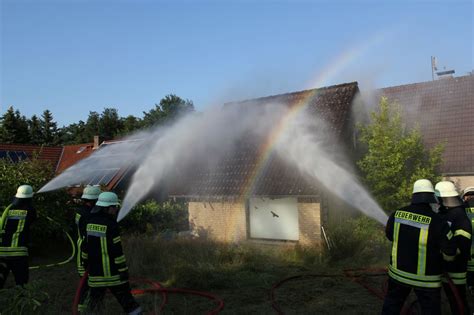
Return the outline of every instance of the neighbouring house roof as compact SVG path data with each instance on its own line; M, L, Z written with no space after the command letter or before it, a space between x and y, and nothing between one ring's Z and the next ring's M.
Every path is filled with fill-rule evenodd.
M442 79L434 81L411 84L384 88L379 90L382 95L386 96L391 100L397 101L401 106L408 123L419 125L425 145L430 148L439 143L444 143L443 163L441 171L444 175L467 174L474 174L474 75Z
M15 157L15 155L22 159L26 154L26 157L30 159L37 155L38 160L42 160L49 161L53 167L56 171L62 152L63 148L61 147L53 147L32 145L18 144L0 144L0 152L16 152L12 156L11 153L7 153L7 156ZM13 159L11 160L15 161L14 157Z
M85 143L87 144L67 145L63 147L63 152L56 171L57 174L61 173L69 167L92 154L93 150L93 143Z
M106 186L109 190L114 189L133 165L133 162L137 155L137 150L142 144L141 140L133 139L135 140L122 140L106 141L102 142L98 148L94 149L92 144L87 144L66 146L61 165L61 172L65 174L72 174L67 181L67 185L71 186L84 185L97 185Z
M215 166L210 169L200 168L194 169L192 173L185 174L179 184L169 192L171 196L179 196L195 198L240 196L244 193L257 196L319 196L318 190L314 182L308 180L302 176L295 166L290 166L275 154L271 156L262 172L256 174L262 147L267 139L261 139L254 143L245 138L240 145L239 149L227 156ZM335 136L342 136L349 124L351 109L351 104L358 90L357 82L353 82L321 88L260 98L242 102L228 104L225 106L259 106L259 104L274 103L283 104L290 107L297 106L302 102L306 102L310 113L316 115L328 123ZM252 191L247 191L250 184L257 175Z

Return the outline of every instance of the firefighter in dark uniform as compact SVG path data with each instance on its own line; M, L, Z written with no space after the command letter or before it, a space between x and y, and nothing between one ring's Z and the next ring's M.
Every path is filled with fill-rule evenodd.
M466 187L463 192L463 198L465 205L466 213L471 223L471 227L474 231L474 187ZM467 285L470 291L471 295L474 295L474 238L471 238L470 258L467 265Z
M23 286L28 282L29 276L28 252L30 228L31 223L36 220L37 215L32 203L33 193L33 188L29 185L22 185L18 187L14 200L4 211L0 220L0 288L3 288L9 272L12 271L17 285Z
M419 179L414 184L411 204L396 211L390 215L386 228L386 236L392 243L390 263L388 267L388 273L389 277L388 288L382 311L382 315L393 314L399 314L406 298L413 289L421 306L423 314L440 314L440 294L443 257L447 260L453 260L456 252L452 240L453 236L447 223L443 221L435 211L438 206L432 183L426 179Z
M122 249L119 227L116 218L119 208L119 203L117 195L111 192L104 192L99 195L98 200L91 213L86 225L86 236L82 244L82 256L84 260L84 265L87 269L89 273L88 284L90 288L88 306L88 310L92 311L101 304L107 289L114 295L126 313L135 315L142 314L142 310L131 294L131 290L128 278L128 269Z
M455 286L458 295L463 305L458 305L455 294L450 286L446 277L442 278L444 290L449 301L452 314L470 314L466 294L466 285L467 263L470 257L472 233L471 223L468 218L462 201L453 183L449 181L441 181L435 185L435 192L440 202L440 206L439 213L442 219L447 222L450 227L456 247L456 256L454 260L445 262L443 268L447 275Z
M78 273L81 278L84 274L85 270L83 261L82 257L81 246L86 233L86 224L91 211L95 204L101 192L100 186L91 186L87 185L83 190L81 198L81 202L80 206L76 208L75 218L75 222L77 230L77 255L76 260ZM87 284L85 284L82 289L80 294L80 298L78 306L78 311L83 312L86 310L85 299L87 297L89 288Z

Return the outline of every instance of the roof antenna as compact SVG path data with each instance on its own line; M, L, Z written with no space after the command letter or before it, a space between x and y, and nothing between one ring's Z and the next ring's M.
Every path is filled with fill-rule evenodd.
M431 62L432 78L433 82L434 80L435 71L437 71L437 61L435 56L431 56Z
M437 62L437 60L435 56L431 56L432 79L434 82L436 74L436 79L452 78L455 71L454 69L448 70L447 71L445 66L442 71L438 71Z

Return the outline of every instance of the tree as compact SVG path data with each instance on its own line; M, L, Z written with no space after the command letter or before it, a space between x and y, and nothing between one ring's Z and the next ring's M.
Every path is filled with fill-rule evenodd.
M122 128L122 133L125 134L135 131L141 128L142 124L141 120L138 118L132 115L130 115L124 118L121 118L122 124L123 130Z
M122 122L118 114L117 109L113 108L105 108L100 117L99 128L99 135L102 139L107 140L113 139L117 134L119 134L122 128Z
M40 121L36 115L33 115L28 121L28 127L29 133L30 143L35 145L42 144L43 135L42 134L41 122Z
M85 125L84 132L85 137L89 140L85 141L88 142L92 141L94 136L99 135L100 131L100 116L97 112L93 111L89 111L89 115Z
M410 200L413 184L417 179L426 178L435 183L441 179L438 169L442 161L441 154L444 148L440 144L429 150L424 147L421 134L418 128L407 130L403 124L400 106L396 104L390 104L384 96L380 102L378 111L371 113L371 124L365 126L359 125L360 141L367 146L367 152L357 163L364 176L365 181L373 195L385 211L390 212Z
M75 144L86 143L91 142L91 138L86 134L86 125L84 121L80 120L78 123L74 123L62 128L61 139L61 143L64 145L71 144Z
M162 99L159 104L155 104L155 108L150 110L149 112L143 112L144 116L143 121L145 127L150 127L156 124L161 124L161 123L175 119L181 115L190 112L194 111L194 106L192 101L188 100L184 100L177 96L173 94L169 94Z
M15 110L11 105L7 111L0 119L0 142L7 143L29 143L28 123L27 122L26 117L20 114L19 110Z
M54 145L58 144L59 139L58 134L57 122L54 122L52 113L48 110L45 110L42 115L42 119L40 121L42 136L42 143L40 144L47 145Z

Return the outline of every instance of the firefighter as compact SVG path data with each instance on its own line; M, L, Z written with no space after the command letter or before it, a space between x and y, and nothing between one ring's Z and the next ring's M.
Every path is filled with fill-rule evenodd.
M0 288L3 288L9 272L12 271L17 285L24 286L28 281L29 277L28 250L29 242L30 226L37 216L32 200L33 196L33 188L29 185L22 185L18 187L14 200L4 211L0 220Z
M101 191L100 186L91 186L87 185L83 190L81 198L81 202L80 206L76 209L75 218L75 222L77 229L77 255L76 260L79 277L83 277L85 270L83 262L81 249L81 245L85 236L86 224L91 211L95 204ZM89 288L87 284L85 284L81 291L79 304L78 305L78 312L84 312L86 308L85 302L85 298L87 297Z
M457 292L454 293L446 277L442 278L444 290L449 301L452 314L470 314L466 294L466 281L467 263L470 257L472 233L471 223L466 214L463 203L453 183L449 181L441 181L435 185L435 192L441 205L439 213L442 219L447 222L453 234L453 238L456 248L456 256L454 260L445 262L443 268L453 283ZM460 301L463 305L458 305L455 294L458 294ZM463 312L459 309L463 307Z
M400 209L391 214L386 225L386 236L392 243L390 262L388 269L389 280L387 293L383 305L382 314L399 314L406 298L413 289L421 306L423 314L440 314L440 296L442 265L443 258L447 260L454 260L455 250L452 239L453 235L447 223L443 221L435 211L437 207L437 202L432 183L426 179L421 179L414 182L411 204Z
M91 311L100 306L107 289L114 295L126 313L131 314L142 314L141 308L132 296L130 285L128 279L128 269L122 249L119 227L116 218L119 208L119 201L117 195L111 192L103 192L99 196L86 225L86 236L82 244L82 256L84 260L84 265L87 269L89 273L88 284L90 288L88 306L88 310Z
M466 213L471 223L471 227L474 231L474 187L468 187L464 189L462 196L465 204ZM467 285L470 290L471 294L474 295L474 238L471 238L471 243L470 258L467 265Z

